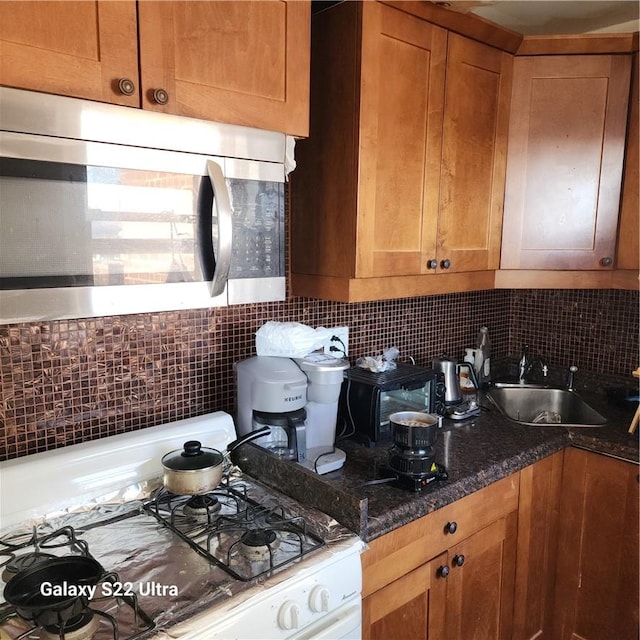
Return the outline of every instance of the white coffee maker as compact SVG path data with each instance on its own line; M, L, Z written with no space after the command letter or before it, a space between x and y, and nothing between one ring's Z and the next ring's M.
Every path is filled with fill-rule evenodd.
M294 461L319 474L324 474L342 467L346 457L343 451L335 447L335 438L338 403L344 370L349 367L349 361L318 353L299 359L265 356L258 356L236 363L235 367L237 391L238 409L236 428L239 436L269 425L272 433L253 441L277 456Z

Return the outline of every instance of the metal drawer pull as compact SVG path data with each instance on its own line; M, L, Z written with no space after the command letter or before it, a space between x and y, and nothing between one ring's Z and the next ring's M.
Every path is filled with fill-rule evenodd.
M152 93L152 98L154 102L160 105L166 105L169 100L169 96L167 91L163 89L154 89Z
M450 522L446 524L444 529L445 533L452 534L456 533L457 529L457 523L454 521Z
M118 80L117 87L121 94L126 96L130 96L135 93L136 87L134 82L128 78L122 78Z

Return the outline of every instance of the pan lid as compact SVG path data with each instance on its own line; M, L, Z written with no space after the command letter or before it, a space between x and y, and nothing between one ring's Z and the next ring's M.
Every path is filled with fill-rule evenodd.
M165 468L178 471L185 471L202 470L220 465L223 461L223 454L218 450L201 446L201 442L194 440L185 442L182 451L178 450L170 452L163 456L162 463Z

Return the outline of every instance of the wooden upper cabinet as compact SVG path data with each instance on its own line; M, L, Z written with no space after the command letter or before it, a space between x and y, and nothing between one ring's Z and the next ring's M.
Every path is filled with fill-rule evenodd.
M634 55L632 80L631 101L630 103L623 185L616 257L616 269L638 270L640 266L639 229L639 177L640 173L639 162L639 123L638 54Z
M0 84L8 86L95 100L304 136L308 135L310 2L306 0L202 1L103 0L59 1L0 1ZM121 80L128 80L131 95L127 91Z
M132 106L140 106L138 84L138 56L136 22L136 3L132 0L106 2L98 0L62 1L45 0L41 1L0 1L0 85ZM117 88L120 79L130 80L133 95L125 95Z
M499 268L510 98L513 60L511 56L491 47L454 34L448 34L446 89L438 218L437 252L440 269L443 260L450 261L450 271L471 271Z
M439 172L444 99L446 32L411 15L378 3L364 3L362 15L362 49L360 87L359 170L355 164L351 169L358 191L355 277L421 274L429 270L428 261L436 257L436 240Z
M206 2L202 1L144 1L139 3L140 62L143 91L142 104L145 108L188 116L284 132L299 136L308 135L310 2L278 0ZM158 101L158 90L163 90Z
M502 269L540 269L567 270L613 269L629 95L630 55L593 55L589 56L528 56L515 59L507 170L501 265Z
M297 167L292 177L291 237L293 294L347 301L383 299L493 287L493 269L498 267L512 55L449 32L410 13L414 3L344 2L315 15L312 26L311 136L296 148Z

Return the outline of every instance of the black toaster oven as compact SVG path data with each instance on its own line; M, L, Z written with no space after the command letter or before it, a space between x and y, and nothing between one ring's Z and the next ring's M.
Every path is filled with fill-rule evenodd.
M396 411L410 410L444 415L444 405L445 388L443 374L435 370L413 365L399 363L396 369L379 373L374 373L360 367L353 367L345 371L339 401L339 425L343 425L343 433L369 446L386 445L391 443L392 439L389 416Z

